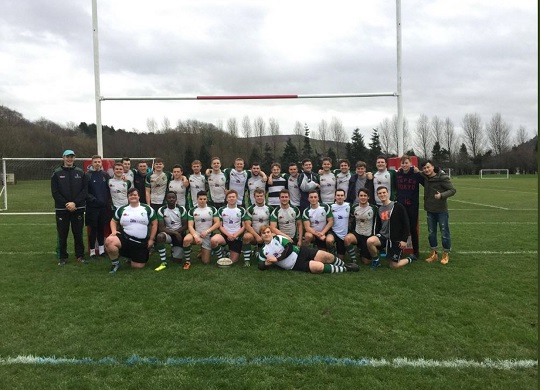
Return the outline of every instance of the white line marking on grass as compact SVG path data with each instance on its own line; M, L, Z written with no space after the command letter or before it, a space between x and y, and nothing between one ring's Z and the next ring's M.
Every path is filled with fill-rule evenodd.
M477 254L494 255L492 254L501 255L505 255L526 254L536 254L539 252L535 251L455 251L455 253L460 254L470 255L473 254Z
M453 199L452 200L453 202L457 202L462 203L475 205L479 206L488 207L505 210L509 210L509 208L502 207L491 205L484 204L471 202L464 201Z
M46 255L55 254L57 253L52 251L50 252L22 252L24 251L14 252L12 251L8 252L0 251L0 255Z
M492 191L512 192L518 193L529 194L537 194L537 192L522 191L510 190L493 188L483 187L474 187L464 186L468 189L476 189Z
M511 222L501 221L499 222L453 222L450 224L455 225L502 225L500 224L509 225L536 225L539 223L537 222Z
M0 212L0 215L55 215L55 213L53 212Z
M317 356L309 357L293 357L271 356L251 357L223 357L219 356L209 357L174 357L162 359L153 357L142 357L134 355L124 360L112 357L96 358L70 358L44 357L28 355L14 357L0 358L0 365L26 364L31 365L123 365L127 366L138 365L163 366L191 366L200 365L223 366L274 366L278 365L295 366L317 366L321 365L334 366L379 367L385 366L396 368L410 367L419 368L477 368L507 370L530 368L535 368L539 365L537 360L499 359L485 359L481 361L461 359L440 360L399 358L387 359L357 358L359 359Z
M449 211L468 211L466 212L473 211L492 211L488 209L477 209L479 208L471 209L457 209L449 208ZM504 211L531 211L538 212L538 209L504 209Z
M0 226L54 226L57 224L53 223L0 223Z

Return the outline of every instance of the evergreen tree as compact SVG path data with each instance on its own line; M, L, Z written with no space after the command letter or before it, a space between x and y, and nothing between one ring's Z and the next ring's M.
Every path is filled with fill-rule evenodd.
M305 127L304 142L302 149L301 158L302 159L311 159L313 160L314 155L313 150L310 143L310 137L309 139L310 132L309 128L306 123Z
M264 148L264 152L263 161L261 165L261 169L266 173L270 172L270 170L271 166L274 161L273 154L273 150L267 141Z
M332 148L331 147L327 150L326 157L329 157L332 161L332 168L338 168L339 166L339 164L337 162L337 158L336 154Z
M248 165L245 169L247 169L253 165L253 163L261 163L261 157L259 149L257 146L253 147L249 158Z
M353 167L357 161L365 161L368 157L368 150L364 142L364 138L362 134L360 134L360 131L357 127L353 132L350 143L347 143L346 149L347 153L347 157L350 162Z
M375 169L376 157L382 154L378 130L374 127L371 137L371 141L369 145L369 149L368 155L369 159L366 162L369 170ZM351 160L351 163L354 167L354 164Z
M433 147L431 154L435 164L440 165L447 162L448 158L448 151L440 146L440 142L436 141Z
M299 159L298 151L296 147L293 143L290 137L289 137L286 143L281 160L282 170L287 171L288 167L291 162L297 163Z
M202 144L200 148L199 155L199 159L201 163L203 169L203 173L204 173L204 169L211 167L211 156L205 144Z
M184 173L188 174L192 173L191 169L191 165L192 163L195 159L194 155L193 150L191 147L187 146L185 149L183 165L184 169Z

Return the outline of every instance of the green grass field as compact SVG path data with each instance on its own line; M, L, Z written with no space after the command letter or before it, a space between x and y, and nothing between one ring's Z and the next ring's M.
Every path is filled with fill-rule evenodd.
M0 215L0 388L13 389L177 388L194 389L537 389L538 385L538 187L537 176L512 177L508 180L481 180L475 177L458 177L453 180L458 192L449 202L453 249L448 266L420 261L399 270L362 268L358 274L316 275L274 270L261 273L256 267L223 269L196 263L186 272L177 265L158 273L152 269L159 264L157 254L153 255L147 268L136 272L124 266L117 275L108 275L110 262L102 259L83 266L72 262L58 268L54 252L56 234L53 215ZM422 257L428 254L425 213L420 214ZM17 207L27 207L20 194Z

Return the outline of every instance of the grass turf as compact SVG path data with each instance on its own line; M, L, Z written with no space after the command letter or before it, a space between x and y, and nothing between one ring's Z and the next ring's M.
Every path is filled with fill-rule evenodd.
M124 362L134 355L159 359L229 357L233 364L208 363L191 365L121 364L72 365L0 364L0 388L28 388L40 382L40 388L232 388L236 389L291 388L537 388L537 367L507 370L487 368L338 366L317 362L302 364L298 359L319 357L392 359L400 357L448 362L458 359L474 360L537 360L538 280L538 222L537 179L531 176L493 181L465 178L453 179L459 193L449 201L453 248L448 266L419 262L394 272L385 267L372 271L363 265L359 274L315 275L274 270L262 272L253 267L224 269L195 263L188 272L175 265L159 273L152 270L159 262L156 253L147 268L136 272L125 267L116 275L107 274L110 262L102 259L83 266L73 262L58 268L54 254L55 234L54 217L0 215L0 294L0 359L26 355L101 359L107 356ZM292 359L289 363L263 364L242 364L243 360L270 356ZM422 254L428 254L425 213L420 215Z

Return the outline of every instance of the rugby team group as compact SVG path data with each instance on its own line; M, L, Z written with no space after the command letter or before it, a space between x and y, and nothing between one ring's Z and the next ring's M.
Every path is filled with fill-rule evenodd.
M252 258L261 270L276 266L283 269L317 273L357 272L362 264L375 269L381 265L381 257L385 255L389 268L404 267L419 258L418 222L420 185L424 186L424 207L426 211L430 254L425 260L431 262L439 261L437 233L440 228L442 249L441 264L448 264L451 246L447 199L457 193L448 175L427 159L416 168L407 154L400 158L401 166L398 170L389 169L385 156L377 156L375 172L368 172L366 163L358 160L352 173L349 160L339 160L339 169L333 170L331 158L323 158L320 169L314 171L313 162L308 159L301 161L301 171L296 163L290 163L285 174L279 162L273 163L267 176L256 162L247 170L243 158L236 158L233 168L223 168L219 157L212 158L210 167L204 170L199 160L192 161L190 174L185 173L181 165L173 165L171 172L165 170L164 160L156 157L151 168L143 160L132 169L130 158L123 158L108 172L103 170L102 156L94 155L87 171L75 165L75 151L65 150L62 157L64 163L54 170L51 179L51 192L55 202L58 265L64 266L68 260L67 244L70 227L73 233L76 262L86 263L83 229L87 225L90 258L107 255L111 261L111 274L120 270L120 255L134 268L144 268L154 250L159 253L160 263L155 271L162 271L170 266L167 247L170 243L170 262L189 270L196 252L200 263L210 264L213 257L236 263L242 258L244 267L250 267ZM193 245L200 247L192 255ZM405 251L409 239L411 250Z

